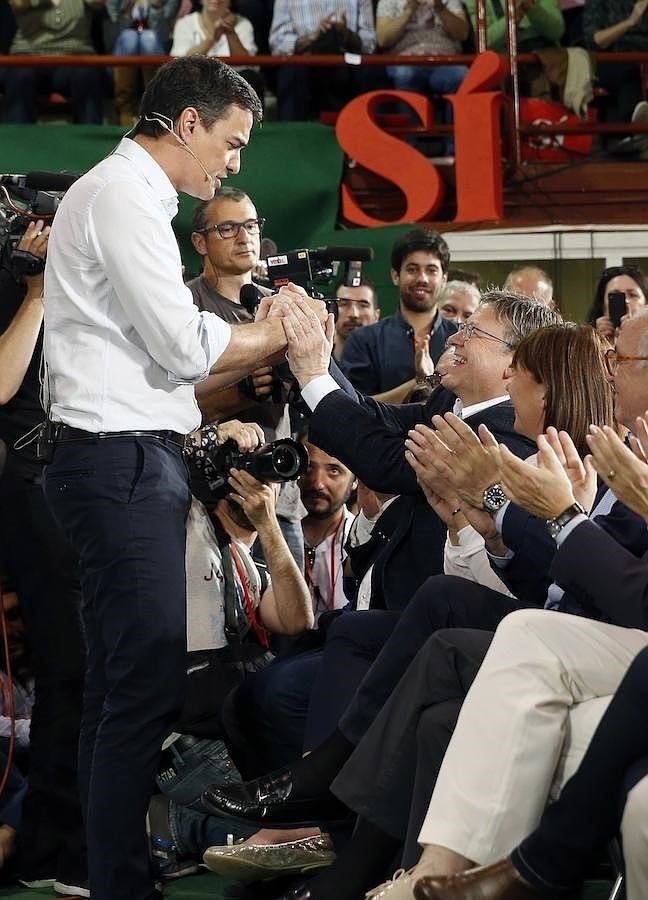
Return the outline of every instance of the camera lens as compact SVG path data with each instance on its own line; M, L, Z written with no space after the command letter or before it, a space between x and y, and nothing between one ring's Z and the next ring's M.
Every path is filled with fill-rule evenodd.
M289 446L284 445L276 447L273 451L272 458L273 470L287 480L299 474L300 464L301 461L299 455Z

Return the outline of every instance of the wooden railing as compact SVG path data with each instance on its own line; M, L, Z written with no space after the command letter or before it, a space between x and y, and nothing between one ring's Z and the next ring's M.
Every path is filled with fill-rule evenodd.
M511 126L509 132L512 161L517 165L521 160L521 137L527 135L588 134L627 134L648 133L648 123L588 122L533 125L520 123L519 66L537 62L535 53L518 53L514 12L515 0L507 0L506 10L508 15L507 42L508 54L504 56L507 66L506 91L511 100ZM352 55L301 55L281 56L265 55L222 57L233 66L257 66L263 68L277 68L285 65L310 67L373 66L411 65L415 66L470 65L475 58L474 54L414 56L384 54ZM105 67L161 65L169 60L170 56L124 56L102 55L48 56L24 55L0 55L0 67L101 66ZM626 51L622 52L598 52L593 55L597 62L625 64L634 63L648 65L648 52ZM388 129L402 135L426 133L426 129L415 127L395 127ZM476 40L477 46L485 44L485 23L477 19ZM435 132L446 134L452 131L452 125L435 125ZM478 12L484 1L478 0Z

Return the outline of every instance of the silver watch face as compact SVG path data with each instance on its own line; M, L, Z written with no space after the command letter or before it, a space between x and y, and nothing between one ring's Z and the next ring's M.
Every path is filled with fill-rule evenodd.
M491 513L495 513L507 502L508 498L504 492L500 484L496 483L485 489L482 500L485 510Z

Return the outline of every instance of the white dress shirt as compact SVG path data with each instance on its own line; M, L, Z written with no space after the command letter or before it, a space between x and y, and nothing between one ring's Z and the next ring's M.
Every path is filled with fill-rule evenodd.
M50 401L50 418L91 432L129 430L171 430L185 434L200 425L200 415L194 395L194 383L203 380L230 342L231 326L210 312L199 312L182 278L180 252L170 223L178 208L177 194L167 175L147 151L134 141L125 137L115 151L74 184L67 193L56 214L50 236L45 274L45 399Z

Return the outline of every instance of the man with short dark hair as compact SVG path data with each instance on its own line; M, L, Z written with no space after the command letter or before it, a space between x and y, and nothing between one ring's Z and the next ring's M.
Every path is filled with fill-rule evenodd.
M261 235L264 222L249 196L239 189L223 185L215 193L213 199L197 205L192 220L192 242L203 263L203 273L187 283L198 309L212 312L229 323L246 323L254 321L254 316L240 301L242 287L252 284L252 275L259 261ZM205 422L222 421L234 415L245 422L256 422L264 428L266 440L289 437L292 432L288 405L280 400L283 393L276 370L269 366L262 366L234 385L224 388L218 386L218 377L209 377L196 386L196 398ZM304 567L303 540L300 522L304 511L296 482L284 482L276 506L282 530L301 571ZM257 291L262 294L271 292L257 286Z
M447 243L437 232L415 228L397 240L393 246L391 257L391 280L399 291L399 310L371 326L358 330L348 337L340 363L342 370L358 391L371 396L391 390L416 377L415 354L420 342L429 340L429 353L434 363L439 358L450 335L456 331L456 326L442 317L437 308L438 293L446 281L450 255Z
M339 285L336 291L338 313L336 321L333 356L336 361L340 361L347 339L352 332L361 327L377 322L380 318L380 311L377 294L374 284L363 278L358 286L350 286L344 283Z
M198 311L182 280L180 255L171 226L179 191L209 200L221 179L240 170L240 155L262 113L257 95L234 70L214 59L195 57L173 60L158 71L143 94L140 122L110 155L74 184L60 204L51 234L45 277L45 361L50 462L44 474L47 501L80 560L88 657L79 757L80 790L87 831L90 889L94 900L151 900L156 894L149 872L145 818L162 742L171 730L182 706L185 656L185 522L191 498L182 450L185 435L200 424L193 386L212 372L228 384L246 374L263 358L284 350L286 316L298 317L310 304L323 312L323 306L292 285L279 294L264 321L232 327L213 314Z

